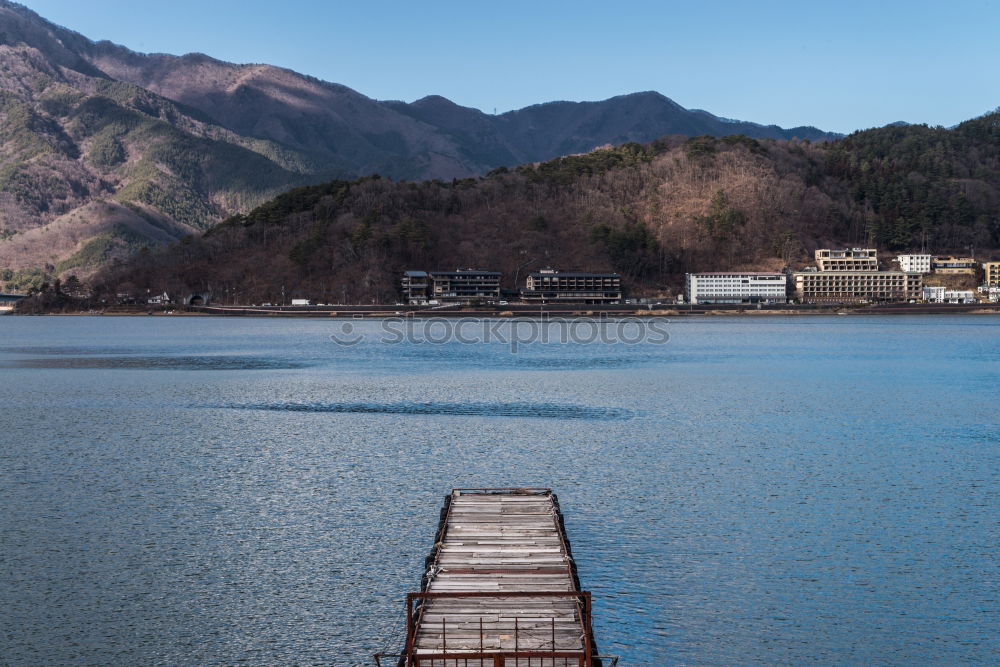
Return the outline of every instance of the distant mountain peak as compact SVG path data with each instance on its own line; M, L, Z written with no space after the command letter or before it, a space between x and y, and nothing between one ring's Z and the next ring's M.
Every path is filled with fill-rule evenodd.
M423 97L411 103L411 106L427 108L468 108L462 106L443 96L435 94L431 94Z
M658 91L648 90L650 91L643 91L621 95L611 98L616 100L621 99L644 100L648 100L660 102L665 102L677 108L684 109L683 107L672 99Z

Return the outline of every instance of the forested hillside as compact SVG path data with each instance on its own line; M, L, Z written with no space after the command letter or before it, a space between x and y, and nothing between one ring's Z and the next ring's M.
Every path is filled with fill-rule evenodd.
M850 201L866 213L866 228L873 242L891 248L919 246L924 240L929 247L968 250L969 246L984 248L998 246L997 229L1000 206L1000 113L993 113L963 123L953 130L916 125L888 127L857 133L831 145L826 163L830 175L849 184Z
M483 177L448 181L400 182L374 177L294 189L246 215L234 216L206 233L105 271L97 282L98 293L211 291L217 301L257 303L301 296L327 302L394 301L399 273L402 269L471 266L501 270L511 288L515 277L545 264L565 269L615 269L634 291L677 290L686 271L781 268L809 263L815 247L875 244L884 251L926 248L936 252L965 251L973 245L981 257L1000 245L1000 113L969 121L952 130L919 126L896 127L860 132L834 143L785 142L741 137L668 137L646 145L630 144L511 169L500 168Z

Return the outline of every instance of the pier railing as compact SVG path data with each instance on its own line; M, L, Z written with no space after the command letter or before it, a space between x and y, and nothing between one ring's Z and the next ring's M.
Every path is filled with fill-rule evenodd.
M591 593L584 591L563 592L543 591L521 592L438 592L408 593L406 603L406 617L407 639L403 654L375 654L376 664L382 667L382 658L396 658L398 667L611 667L617 663L617 657L609 657L607 664L593 652L591 618ZM485 647L484 618L478 618L479 638L478 646L469 647L468 632L475 633L476 621L467 617L450 625L446 617L433 623L434 630L440 628L442 640L440 649L434 652L422 651L416 646L417 631L420 626L424 601L435 599L466 599L471 598L485 599L496 598L557 598L574 600L579 621L583 648L571 650L559 649L556 645L556 618L532 618L530 624L522 628L521 619L511 618L513 626L508 634L508 646ZM452 650L448 650L449 627L456 637L460 635L466 640Z
M593 656L591 663L586 663L583 657L574 652L550 652L522 651L520 652L498 652L487 655L474 653L421 654L414 664L423 667L584 667L588 664L616 667L619 656ZM375 655L377 665L381 666L380 658L404 658L402 654L380 654ZM399 664L404 665L410 664L400 660Z
M447 497L419 593L406 594L405 648L399 652L374 654L377 667L616 667L618 657L597 655L591 622L591 594L581 589L555 494L549 488L457 488ZM449 530L457 511L459 534L454 540L462 549L443 558L451 539ZM532 553L536 537L544 541L541 555ZM544 505L531 499L516 498L526 496L545 498ZM491 554L512 547L513 555ZM468 524L486 526L468 533ZM488 590L491 584L508 590ZM499 496L496 502L481 496ZM478 575L472 580L462 579L466 575ZM480 498L463 502L469 496Z
M422 654L414 659L413 665L420 667L585 667L596 664L596 655L589 663L579 653L566 651L559 652L521 651L519 652L495 652L486 657L482 654L474 653ZM612 658L609 667L617 664L617 658Z

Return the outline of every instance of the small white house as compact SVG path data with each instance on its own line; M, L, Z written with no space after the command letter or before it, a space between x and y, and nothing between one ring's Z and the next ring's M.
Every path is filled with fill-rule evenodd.
M923 289L923 296L924 300L930 303L942 303L967 304L976 302L975 293L971 290L954 290L941 286L925 286Z

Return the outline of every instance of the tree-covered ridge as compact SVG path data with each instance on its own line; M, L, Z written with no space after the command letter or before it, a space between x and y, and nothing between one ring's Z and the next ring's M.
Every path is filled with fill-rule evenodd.
M866 224L872 242L891 249L914 247L984 248L997 246L998 206L1000 202L1000 114L994 113L965 122L953 129L933 128L922 125L892 126L853 134L829 146L828 172L850 184L851 199L868 213Z
M916 126L868 131L829 145L732 137L665 138L645 145L631 143L544 162L494 170L483 178L402 182L376 177L296 188L245 214L234 216L205 234L104 273L101 285L175 293L212 290L219 299L250 303L275 302L282 292L327 302L393 301L402 269L474 266L503 271L508 288L527 271L547 264L565 269L618 270L631 289L672 292L680 288L685 271L777 268L809 264L815 247L876 244L886 252L925 245L935 252L958 252L974 241L980 255L1000 247L1000 180L996 172L996 117L985 117L950 131ZM959 217L948 207L929 211L921 226L906 230L896 223L894 238L879 237L884 220L898 220L896 199L871 195L900 187L911 210L943 191L974 213Z

